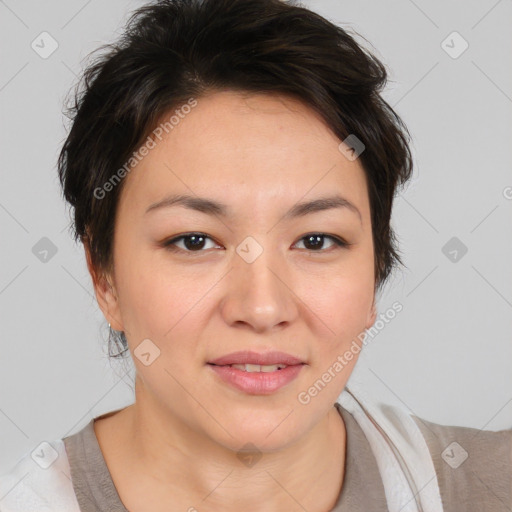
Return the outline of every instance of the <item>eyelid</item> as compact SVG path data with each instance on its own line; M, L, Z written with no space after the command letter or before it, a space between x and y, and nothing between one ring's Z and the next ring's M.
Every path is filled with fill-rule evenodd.
M195 251L188 250L177 247L175 244L185 238L195 236L199 236L203 238L208 239L218 245L221 245L210 236L205 233L199 232L188 232L163 241L160 245L170 251L181 252L189 254L198 254L208 252L202 249ZM321 254L330 252L334 249L345 249L352 245L339 236L321 232L311 232L303 235L292 245L294 245L307 238L313 236L319 236L330 239L334 242L334 246L327 249L314 250L302 249L310 253L316 253Z

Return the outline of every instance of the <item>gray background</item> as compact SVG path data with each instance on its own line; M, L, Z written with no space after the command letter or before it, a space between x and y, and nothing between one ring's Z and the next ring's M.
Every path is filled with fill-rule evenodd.
M432 422L496 430L512 427L512 194L511 147L512 137L511 0L462 2L397 0L383 2L369 1L314 0L302 3L346 28L355 30L371 42L370 48L387 65L391 79L383 95L404 119L412 134L416 168L413 180L396 201L393 220L408 269L397 274L380 298L379 312L384 312L397 299L405 308L367 345L351 378L377 400L400 406ZM68 231L69 218L57 184L56 159L67 130L62 105L89 52L118 35L130 11L144 2L84 0L39 2L0 0L0 93L2 158L0 200L1 251L0 280L0 474L12 466L20 456L43 441L60 438L82 427L94 416L133 403L132 371L107 360L106 345L108 327L97 306L81 246L75 246ZM455 59L440 44L455 30L470 44L467 50ZM45 30L58 42L58 49L45 60L30 47L33 41L42 47L40 34ZM468 249L466 254L453 261L441 250L453 236ZM57 249L42 261L41 238L47 237ZM445 44L452 53L461 51L461 41L451 36ZM47 38L43 48L52 48Z

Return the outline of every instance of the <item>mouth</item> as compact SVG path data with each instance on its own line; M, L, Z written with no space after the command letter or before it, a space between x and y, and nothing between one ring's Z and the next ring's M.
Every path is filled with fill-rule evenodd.
M207 363L214 366L230 366L243 371L254 372L271 372L281 370L291 366L306 364L305 360L294 355L278 351L259 352L248 350L243 350L225 355L209 361Z
M248 350L242 350L208 361L207 364L218 378L226 384L247 394L254 395L266 395L276 392L285 387L297 378L307 364L305 360L286 352L276 351L259 352Z
M268 395L276 392L290 384L293 380L297 378L306 364L302 363L288 365L281 363L270 365L246 364L237 363L220 365L212 363L206 363L220 381L248 395Z

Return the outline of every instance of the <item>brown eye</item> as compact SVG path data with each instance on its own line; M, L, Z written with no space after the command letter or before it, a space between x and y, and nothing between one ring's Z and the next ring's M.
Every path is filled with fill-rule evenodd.
M320 233L312 233L314 234L309 234L301 238L301 241L304 241L305 249L315 252L323 252L327 250L324 246L325 239L330 239L333 243L328 249L336 246L341 247L346 247L351 244L349 244L339 238L324 234Z
M164 242L163 246L172 251L176 250L180 250L188 252L204 252L203 250L208 239L209 240L214 241L209 237L202 233L189 233L172 239ZM183 242L183 246L181 247L177 245L181 242Z

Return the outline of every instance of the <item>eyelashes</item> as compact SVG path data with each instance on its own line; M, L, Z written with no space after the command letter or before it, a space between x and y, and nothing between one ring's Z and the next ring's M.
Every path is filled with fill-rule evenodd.
M180 252L193 254L207 252L204 248L207 240L210 240L214 245L218 245L213 239L204 233L198 232L192 232L164 241L161 245L171 252ZM307 244L312 244L312 247L319 246L323 246L323 240L331 240L333 244L328 249L318 248L309 249L306 247L306 251L313 253L325 253L342 248L347 248L351 245L339 237L322 233L309 233L300 238L294 245L305 240ZM177 244L184 241L184 245L180 248Z

